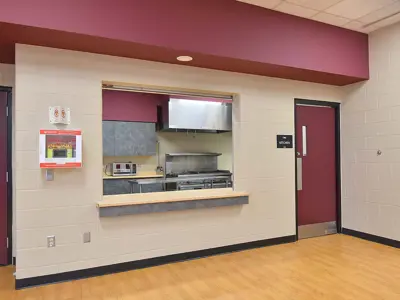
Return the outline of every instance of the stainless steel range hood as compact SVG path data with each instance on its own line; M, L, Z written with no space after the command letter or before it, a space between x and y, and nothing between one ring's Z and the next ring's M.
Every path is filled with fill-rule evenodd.
M207 101L199 100L179 99L171 97L168 102L163 106L159 112L159 130L164 131L193 132L206 132L215 133L232 131L232 102L227 102Z

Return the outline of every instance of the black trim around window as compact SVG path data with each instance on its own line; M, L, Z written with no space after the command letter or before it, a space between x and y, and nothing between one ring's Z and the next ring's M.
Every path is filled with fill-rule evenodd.
M7 105L8 109L7 126L7 170L8 174L7 191L7 235L9 244L8 247L8 253L7 258L8 264L12 264L13 258L13 235L12 231L13 223L13 203L12 174L12 88L10 87L0 86L0 92L7 92ZM5 114L7 112L0 112Z

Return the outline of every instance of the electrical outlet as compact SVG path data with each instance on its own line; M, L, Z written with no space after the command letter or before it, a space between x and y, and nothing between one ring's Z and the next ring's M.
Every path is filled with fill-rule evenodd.
M47 246L48 248L55 247L56 245L56 243L55 236L48 236L47 239Z
M83 235L83 242L86 243L90 243L91 241L91 233L89 232L85 232Z
M54 179L54 170L52 169L46 169L45 173L46 177L46 181L53 181Z

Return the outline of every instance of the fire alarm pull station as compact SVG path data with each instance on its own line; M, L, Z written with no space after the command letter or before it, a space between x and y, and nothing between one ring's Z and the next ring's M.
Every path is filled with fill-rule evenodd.
M78 168L82 167L82 134L81 130L40 130L39 143L40 168L52 169L63 168Z

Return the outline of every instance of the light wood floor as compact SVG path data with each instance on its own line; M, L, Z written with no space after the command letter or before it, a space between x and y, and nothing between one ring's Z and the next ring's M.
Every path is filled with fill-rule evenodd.
M296 243L263 248L139 270L70 282L16 291L13 290L13 268L9 267L0 268L0 300L93 300L97 299L106 300L158 300L227 299L250 300L271 299L300 300L329 299L336 300L347 299L368 300L387 299L400 300L400 250L341 235L335 235L305 240Z

